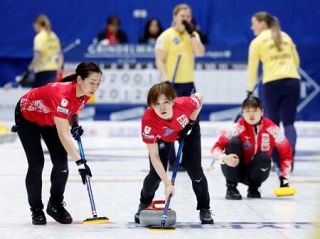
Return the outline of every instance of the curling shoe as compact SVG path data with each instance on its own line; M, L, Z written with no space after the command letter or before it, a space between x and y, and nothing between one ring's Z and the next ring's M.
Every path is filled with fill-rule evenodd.
M35 225L43 225L47 224L46 218L44 213L42 209L41 208L37 208L35 209L31 209L32 215L32 224Z
M134 219L135 223L140 224L140 220L139 215L140 217L140 212L148 207L148 204L139 203L138 210L134 217Z
M200 209L199 215L201 223L202 224L214 224L214 221L212 217L212 214L210 209Z
M231 200L241 200L242 198L241 194L240 193L236 187L237 186L227 186L227 189L225 198Z
M55 204L49 201L47 207L46 213L49 215L58 222L62 224L71 224L73 220L71 216L68 211L64 208L65 204L66 203L62 202L57 204Z
M261 198L261 195L259 191L258 192L258 188L254 187L250 187L249 186L248 191L247 197L250 198Z

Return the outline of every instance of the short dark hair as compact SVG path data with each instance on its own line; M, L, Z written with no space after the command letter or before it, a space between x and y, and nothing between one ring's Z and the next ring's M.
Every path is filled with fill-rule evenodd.
M165 82L163 83L159 83L152 86L148 92L147 101L148 106L151 106L157 103L159 96L163 94L165 96L170 100L173 100L176 96L175 90L174 89L171 85L170 83Z
M263 106L262 103L259 98L254 96L251 96L247 98L242 102L241 108L243 109L248 107L253 108L261 108L259 109L263 110Z

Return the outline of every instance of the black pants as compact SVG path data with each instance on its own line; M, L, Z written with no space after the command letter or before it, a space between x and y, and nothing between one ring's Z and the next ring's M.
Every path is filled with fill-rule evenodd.
M183 159L185 163L184 165L190 178L192 182L192 187L197 199L197 209L210 209L210 198L208 190L208 184L201 165L201 152L200 129L199 124L194 126L194 127L190 135L186 136L183 151ZM153 167L150 158L150 169L149 173L144 180L143 187L141 193L140 202L146 204L150 204L152 201L161 181L161 180L157 173ZM169 155L172 143L160 142L158 144L159 149L159 153L161 161L165 169L167 169Z
M40 126L27 120L22 116L19 105L20 101L17 105L15 112L15 121L18 128L18 134L24 149L28 162L28 169L25 182L28 195L28 199L31 209L39 208L43 209L42 196L42 173L44 165L44 155L41 143L41 137L46 144L49 151L53 167L51 173L51 178L50 201L58 204L62 202L69 171L68 169L67 154L58 136L56 126Z
M235 137L231 139L231 140L227 146L225 152L227 154L235 154L239 156L240 162L236 167L231 167L225 164L222 164L221 167L223 173L226 179L227 185L236 185L240 182L251 187L256 188L260 187L262 183L268 178L270 172L271 164L271 160L265 153L261 152L257 153L249 164L244 164L242 150L242 143L239 138Z

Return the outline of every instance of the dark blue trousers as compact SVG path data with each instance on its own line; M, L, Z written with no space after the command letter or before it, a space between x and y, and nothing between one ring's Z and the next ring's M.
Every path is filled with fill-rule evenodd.
M296 116L297 108L299 103L300 95L300 80L291 78L284 78L286 79L277 80L264 84L264 103L266 110L266 114L268 118L278 125L282 122L284 129L285 135L289 142L291 146L294 154L295 153L296 137L297 139L296 130L294 124ZM279 159L278 155L273 154L274 159L279 166Z

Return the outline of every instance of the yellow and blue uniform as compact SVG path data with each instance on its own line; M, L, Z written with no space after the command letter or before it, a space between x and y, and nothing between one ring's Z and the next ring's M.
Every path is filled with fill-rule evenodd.
M184 33L180 33L172 27L162 33L158 38L156 44L156 50L159 49L164 50L167 54L165 61L165 65L168 76L171 82L172 80L179 53L181 55L180 64L176 74L175 83L179 84L184 83L190 83L194 82L194 69L195 61L194 57L195 57L193 48L192 41L189 35L186 31ZM194 34L198 34L196 31Z
M61 49L59 40L55 33L51 31L51 32L45 31L47 30L42 30L35 36L34 41L34 51L36 52L40 52L41 54L41 58L39 64L35 65L35 73L46 71L57 71L59 66L56 58L59 53Z
M195 57L192 40L186 30L182 33L178 32L174 27L170 27L161 34L157 39L155 48L156 50L160 49L166 52L165 67L168 78L175 90L177 96L189 96L195 92L194 77ZM170 165L173 165L175 160L175 152L173 143L170 158ZM180 62L173 82L173 77L179 55L181 55ZM194 31L193 34L198 35L198 33Z
M247 91L253 92L257 77L257 72L259 64L259 61L261 61L263 65L263 79L262 77L263 84L273 81L278 80L285 78L301 79L297 71L300 63L299 61L299 57L297 53L296 47L291 38L285 33L281 32L282 41L281 48L279 52L274 43L272 36L271 30L268 29L261 32L251 43L249 49L248 70L248 74Z
M298 71L300 63L296 47L291 38L285 33L281 31L281 36L282 42L280 46L280 50L278 50L272 37L272 31L268 29L262 31L251 43L249 48L248 67L248 71L247 92L253 92L256 83L259 61L262 61L263 71L263 76L262 78L264 98L264 105L266 109L266 114L272 121L278 125L282 122L284 129L285 135L291 145L294 155L297 135L294 125L300 94L300 77ZM279 157L275 153L272 158L277 162Z

